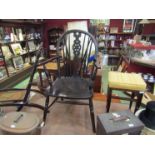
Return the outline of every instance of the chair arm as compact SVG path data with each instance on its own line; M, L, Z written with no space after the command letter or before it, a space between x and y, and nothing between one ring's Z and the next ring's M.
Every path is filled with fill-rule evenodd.
M62 58L59 56L55 56L53 57L39 63L38 64L37 66L39 67L40 66L47 64L47 63L57 59L58 59Z

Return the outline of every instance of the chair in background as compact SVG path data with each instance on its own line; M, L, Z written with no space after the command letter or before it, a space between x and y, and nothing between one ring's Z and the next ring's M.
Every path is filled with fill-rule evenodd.
M129 60L128 60L124 57L121 55L119 61L118 60L118 65L116 67L112 68L113 71L124 72L126 72L130 64Z
M36 72L37 67L39 60L39 59L41 52L44 49L40 49L37 54L36 56L36 60L34 64L33 65L29 81L27 87L24 89L17 89L13 88L7 89L1 89L0 92L0 108L3 107L17 107L17 111L21 111L24 107L31 107L40 109L43 113L42 122L42 126L45 123L46 113L45 107L37 103L31 103L30 100L30 96L31 92L39 93L40 94L44 96L45 95L41 92L35 89L32 89L32 84L35 72Z
M52 82L51 78L50 80L50 75L44 64L45 72L49 80L49 88L48 86L45 93L46 95L46 110L50 108L59 98L64 99L79 99L88 100L89 102L90 103L84 105L89 105L90 112L93 131L95 132L95 121L93 103L92 99L93 95L93 83L95 79L96 73L98 68L96 64L96 59L98 51L98 47L96 41L93 36L89 33L81 30L72 30L65 32L59 39L57 43L57 56L58 74L56 80ZM50 104L49 103L49 98L51 97L55 97L54 101ZM61 63L63 63L63 67L61 67ZM90 59L91 57L91 61L90 63ZM73 104L75 104L74 101Z

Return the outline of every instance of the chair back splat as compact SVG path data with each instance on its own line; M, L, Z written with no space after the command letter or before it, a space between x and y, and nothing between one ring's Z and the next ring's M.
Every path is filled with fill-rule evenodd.
M70 30L63 34L61 38L58 40L57 47L57 53L62 59L63 64L64 62L64 67L60 70L60 64L58 61L58 68L59 72L58 75L61 76L78 76L83 77L87 75L87 76L92 77L92 75L94 71L94 63L95 65L98 49L97 43L93 36L89 33L81 30Z

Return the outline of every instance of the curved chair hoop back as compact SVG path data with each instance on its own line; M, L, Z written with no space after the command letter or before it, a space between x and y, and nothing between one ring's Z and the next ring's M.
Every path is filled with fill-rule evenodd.
M63 72L65 76L82 76L86 74L92 75L91 74L93 73L94 67L96 61L98 50L97 42L96 41L94 37L88 32L86 32L82 30L70 30L66 32L59 38L59 39L57 43L57 55L61 56L64 63L64 68ZM58 64L58 68L59 70L59 66Z

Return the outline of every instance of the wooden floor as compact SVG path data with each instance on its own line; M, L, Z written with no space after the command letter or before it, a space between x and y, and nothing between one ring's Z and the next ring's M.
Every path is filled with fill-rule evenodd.
M90 116L89 109L89 107L84 105L78 105L62 104L62 101L58 101L50 108L50 112L47 117L46 125L42 128L41 133L43 135L93 135ZM99 114L104 113L105 111L105 100L102 100L104 96L97 94L94 95L94 100L93 100L95 112L95 117ZM113 102L111 107L111 111L118 111L128 109L128 105L127 104L115 103ZM33 94L32 101L37 103L44 104L45 99L41 96L39 95ZM40 110L32 109L29 108L24 110L29 111L37 113L40 117L42 116ZM70 102L75 103L78 102L74 100L70 101L65 100L64 102ZM79 101L82 102L88 102L86 101ZM51 100L52 102L52 97Z

